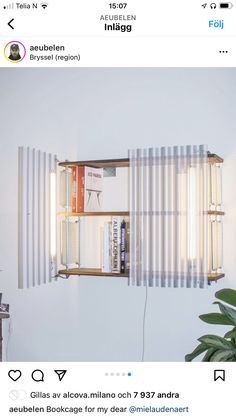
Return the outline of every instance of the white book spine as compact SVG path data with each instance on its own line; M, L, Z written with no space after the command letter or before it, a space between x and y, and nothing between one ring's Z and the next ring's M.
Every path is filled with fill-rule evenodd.
M107 222L104 225L103 229L102 240L102 272L111 272L111 223Z
M113 273L120 273L121 269L121 259L120 255L121 255L120 249L121 243L121 217L112 217L112 264L111 268Z

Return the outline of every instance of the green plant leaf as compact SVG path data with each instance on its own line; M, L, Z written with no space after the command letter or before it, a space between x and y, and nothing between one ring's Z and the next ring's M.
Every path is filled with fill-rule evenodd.
M235 326L236 324L236 310L233 309L219 302L215 302L214 304L217 304L219 306L221 313L227 317L230 321L234 323Z
M205 335L198 339L201 343L205 344L208 348L212 348L224 350L234 350L236 355L236 350L230 341L228 341L224 338L214 335Z
M229 317L227 317L221 313L210 313L208 314L204 314L199 316L200 319L205 322L209 324L230 325L234 325L236 324L227 318Z
M223 338L215 335L205 335L198 339L200 343L191 354L186 354L185 359L187 362L192 361L196 357L205 351L202 361L205 362L218 362L227 361L236 362L236 310L231 307L236 307L236 290L230 289L224 289L219 291L215 295L216 297L228 305L223 304L218 301L213 304L218 304L221 313L211 313L200 315L199 318L203 321L209 324L228 325L235 327L226 333Z
M216 349L215 348L212 348L208 349L204 357L203 356L202 362L210 362L211 357L216 351Z
M210 360L212 362L221 362L232 361L236 361L235 356L235 351L227 350L217 350L212 356Z
M201 343L201 344L198 345L192 353L188 354L185 356L185 360L186 362L190 362L195 358L202 353L207 350L207 346Z
M235 307L236 307L236 290L230 289L223 289L215 293L216 298L217 298Z
M224 336L224 338L229 339L236 339L236 330L235 328L232 330L227 332Z

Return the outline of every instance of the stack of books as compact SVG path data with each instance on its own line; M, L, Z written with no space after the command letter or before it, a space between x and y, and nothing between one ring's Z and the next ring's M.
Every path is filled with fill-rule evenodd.
M113 216L111 221L105 222L102 231L102 272L120 273L124 273L128 272L129 266L129 223L119 216Z

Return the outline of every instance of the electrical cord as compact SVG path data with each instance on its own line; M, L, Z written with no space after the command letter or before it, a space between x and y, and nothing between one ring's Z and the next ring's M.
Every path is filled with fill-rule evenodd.
M142 337L142 353L141 362L144 362L145 352L145 341L146 323L146 314L147 310L148 294L148 282L146 282L145 293L144 311L143 312L143 320Z

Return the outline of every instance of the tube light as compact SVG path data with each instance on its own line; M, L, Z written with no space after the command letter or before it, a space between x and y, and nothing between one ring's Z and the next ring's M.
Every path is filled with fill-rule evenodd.
M50 249L52 261L56 256L56 173L53 171L51 171L50 176Z
M217 199L217 203L216 201L217 208L218 210L221 206L222 202L222 183L221 185L222 180L221 173L221 169L220 165L217 165L216 168L216 181Z
M186 173L182 173L178 174L178 176L179 181L178 185L179 193L179 208L180 214L179 221L180 237L182 238L186 238L187 234L187 227L186 218L184 214L186 213L187 199L187 188ZM181 266L180 270L184 271L184 266L186 262L187 255L188 249L186 240L181 239L179 244L180 246L180 254Z
M189 188L188 193L188 233L189 231L188 238L188 257L192 268L194 268L196 258L197 254L196 249L196 217L197 213L196 190L196 171L195 167L190 167L189 170L189 180L188 184Z
M211 188L212 194L211 199L212 209L215 210L216 210L217 200L217 169L215 164L211 164Z
M223 253L222 244L222 223L220 217L218 217L217 224L217 242L218 252L217 250L218 257L218 261L217 262L219 271L221 268L222 270L222 257Z

